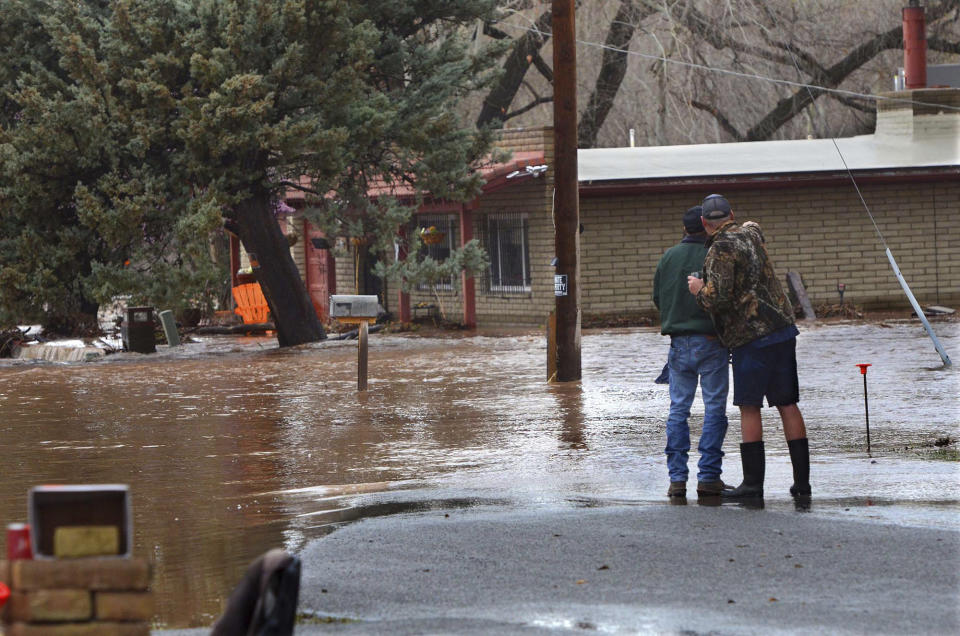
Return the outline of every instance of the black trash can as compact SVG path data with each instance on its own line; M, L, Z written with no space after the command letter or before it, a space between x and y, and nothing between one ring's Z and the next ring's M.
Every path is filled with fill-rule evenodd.
M128 307L126 314L126 321L123 329L124 339L124 348L128 351L142 353L156 353L155 329L153 311L153 307Z

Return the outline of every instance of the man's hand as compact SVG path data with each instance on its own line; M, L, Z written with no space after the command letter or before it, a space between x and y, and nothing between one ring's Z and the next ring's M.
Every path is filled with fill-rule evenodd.
M694 295L697 295L704 286L704 281L700 278L693 276L688 276L687 278L689 291Z

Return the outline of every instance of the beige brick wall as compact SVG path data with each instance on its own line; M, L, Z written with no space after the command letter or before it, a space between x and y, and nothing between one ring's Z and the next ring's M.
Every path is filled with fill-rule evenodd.
M475 217L476 223L482 223L485 215L495 213L527 213L529 226L529 261L531 276L531 287L529 292L519 293L504 293L496 291L485 291L482 285L478 284L477 297L477 319L479 325L519 325L545 324L546 318L554 306L553 283L554 270L550 263L554 254L554 233L551 215L553 173L552 166L545 175L536 179L527 177L522 181L484 197Z
M813 303L838 301L837 282L846 283L845 300L871 309L908 307L908 303L885 256L884 248L852 186L725 191L739 221L756 220L765 231L768 250L781 278L791 269L800 273ZM686 208L697 203L702 193L657 194L607 199L582 199L580 216L586 228L581 245L584 313L602 313L652 309L652 275L661 254L681 237L680 217ZM907 282L921 304L955 304L960 302L960 229L947 218L960 193L960 182L877 185L861 185L861 190Z

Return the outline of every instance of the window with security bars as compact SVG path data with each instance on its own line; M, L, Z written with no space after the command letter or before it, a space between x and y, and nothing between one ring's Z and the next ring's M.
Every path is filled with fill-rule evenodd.
M485 215L480 228L480 241L490 257L490 265L486 288L487 292L500 293L528 293L531 289L531 282L529 252L529 222L527 213L498 213Z
M438 262L442 263L448 258L452 250L457 249L459 238L459 215L418 215L415 220L415 230L421 237L420 257L429 256ZM437 285L437 289L444 290L452 289L452 283L449 279ZM431 289L428 285L420 284L417 289L423 291Z

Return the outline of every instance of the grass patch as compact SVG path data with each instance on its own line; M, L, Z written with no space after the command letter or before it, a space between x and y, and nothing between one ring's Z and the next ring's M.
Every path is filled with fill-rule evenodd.
M938 448L927 449L923 449L918 454L921 458L940 461L960 461L960 449L947 447L936 447Z
M297 614L296 623L300 625L342 624L348 624L358 622L356 619L341 617L304 613Z

